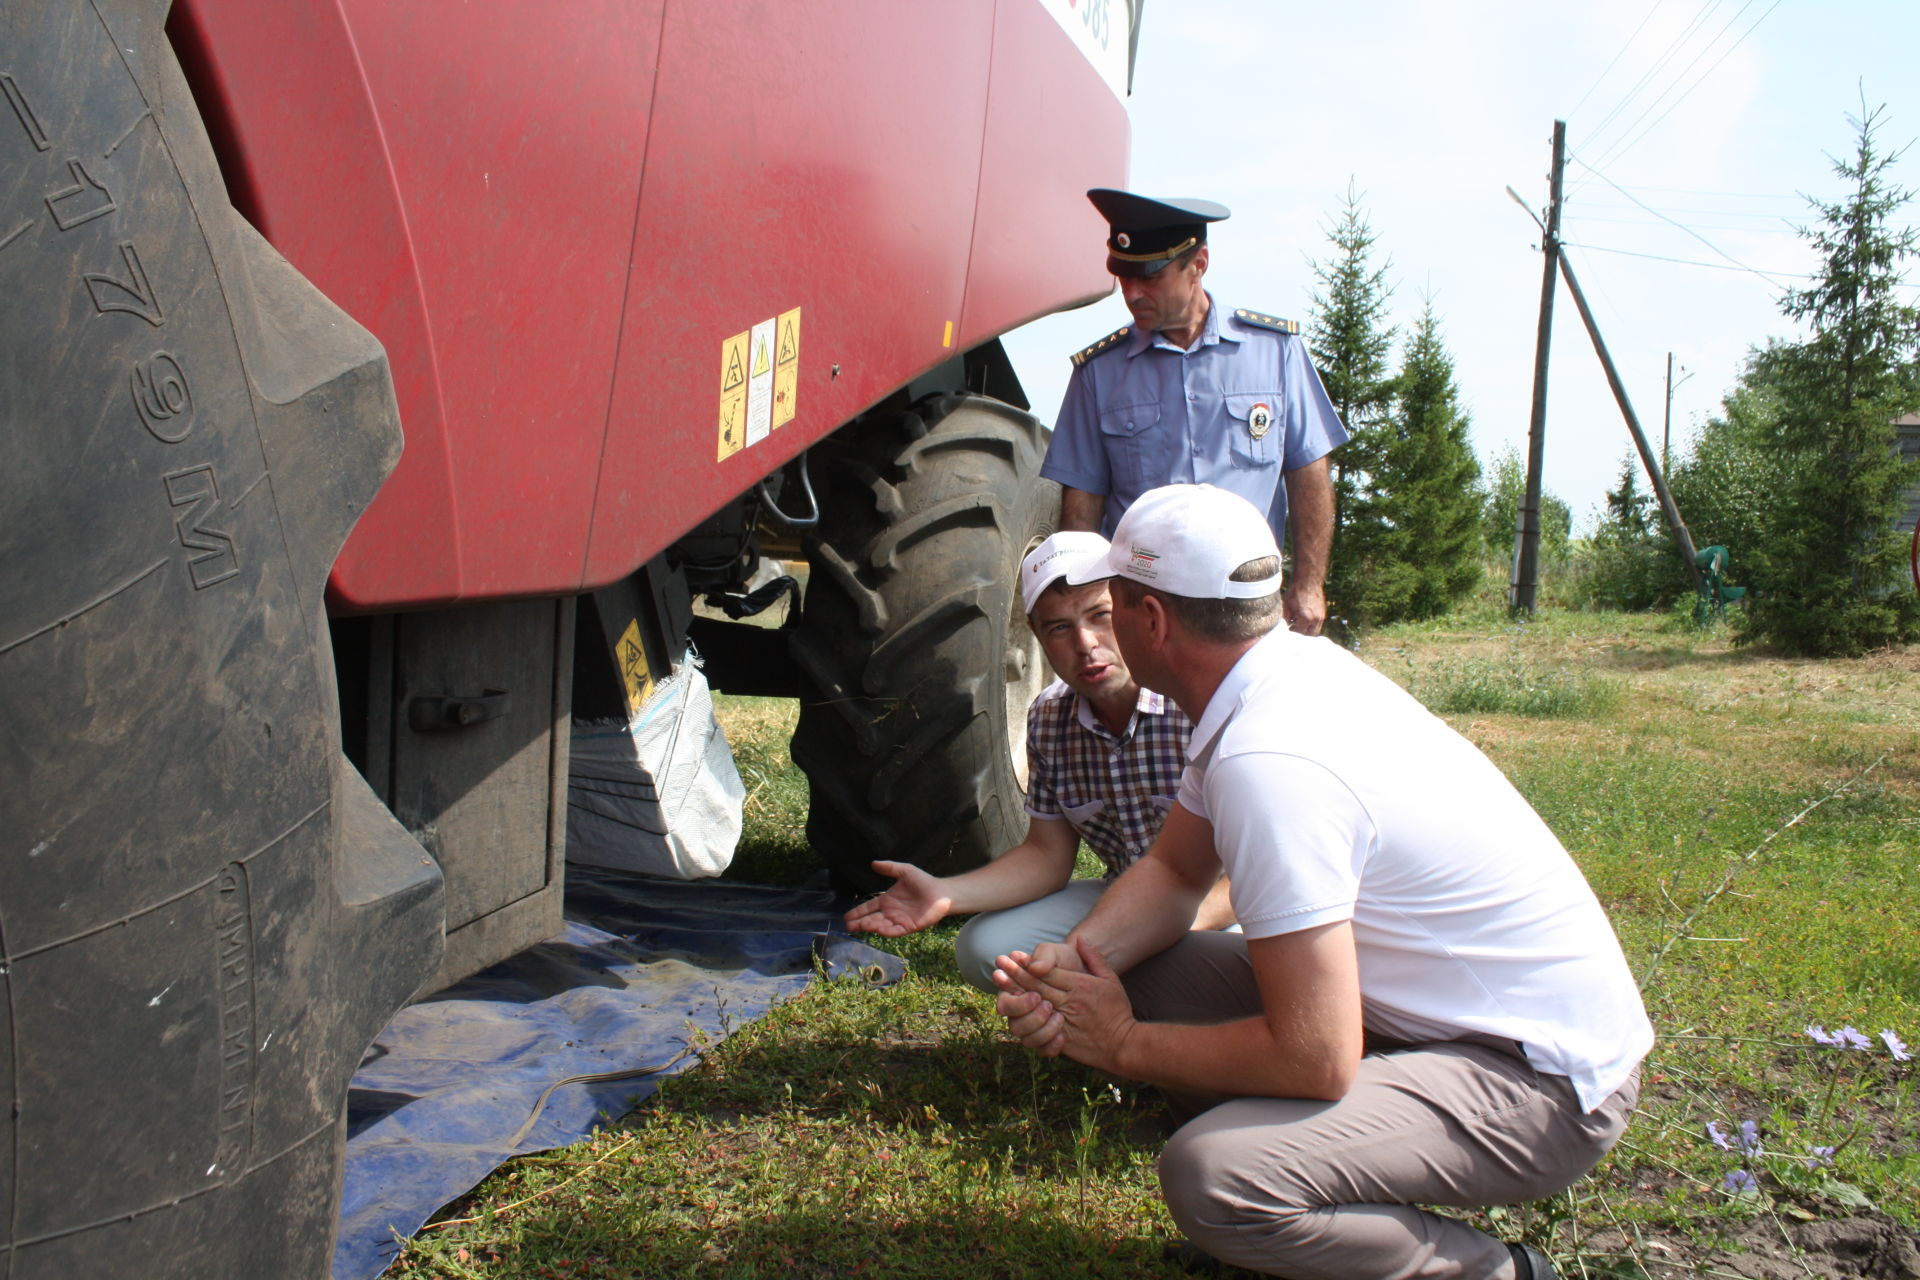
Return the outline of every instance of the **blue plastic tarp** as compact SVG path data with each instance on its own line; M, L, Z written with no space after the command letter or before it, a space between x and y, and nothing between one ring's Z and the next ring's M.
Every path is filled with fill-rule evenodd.
M340 1229L333 1260L333 1280L368 1280L386 1269L408 1237L442 1206L471 1189L511 1156L571 1144L650 1095L663 1079L695 1064L694 1045L701 1036L714 1043L808 984L820 964L829 974L854 973L873 982L892 981L905 970L901 960L845 937L838 920L845 904L824 891L660 879L570 866L564 933L401 1011L375 1041L351 1083ZM569 1077L611 1075L621 1078L560 1084Z

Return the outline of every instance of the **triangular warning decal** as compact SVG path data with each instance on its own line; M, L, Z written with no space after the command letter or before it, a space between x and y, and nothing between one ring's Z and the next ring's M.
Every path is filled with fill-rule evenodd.
M738 349L730 349L728 353L728 362L723 378L723 392L740 386L745 380L745 374Z
M779 363L791 363L797 356L797 347L795 325L791 320L782 326L778 357Z
M770 372L770 366L766 342L762 341L755 352L753 363L753 376L758 377Z

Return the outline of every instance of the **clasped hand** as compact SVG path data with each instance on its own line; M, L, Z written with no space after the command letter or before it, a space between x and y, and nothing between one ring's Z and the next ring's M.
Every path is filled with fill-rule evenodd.
M1124 986L1099 953L1081 937L1069 943L1043 943L1032 953L1019 952L997 957L994 981L1000 992L996 999L996 1011L1007 1019L1009 1032L1027 1048L1045 1057L1064 1055L1090 1066L1114 1070L1122 1047L1136 1025Z

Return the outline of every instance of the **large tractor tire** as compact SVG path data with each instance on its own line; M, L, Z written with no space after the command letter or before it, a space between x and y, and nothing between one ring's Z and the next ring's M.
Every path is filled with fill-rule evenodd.
M1057 527L1059 488L1037 474L1046 444L1038 420L1005 404L976 396L949 393L845 428L827 452L821 526L807 544L810 578L792 653L814 687L803 703L791 750L810 781L809 840L845 888L864 890L883 882L868 867L873 859L905 860L940 874L976 867L1024 837L1025 708L1051 676L1024 619L1016 578L1022 556Z
M371 1039L433 968L440 946L440 874L342 759L322 593L339 544L398 457L399 435L387 366L379 344L303 281L228 206L213 155L163 30L166 0L0 0L0 426L8 452L0 480L0 852L0 1097L0 1272L12 1280L62 1277L313 1278L329 1273L348 1080Z

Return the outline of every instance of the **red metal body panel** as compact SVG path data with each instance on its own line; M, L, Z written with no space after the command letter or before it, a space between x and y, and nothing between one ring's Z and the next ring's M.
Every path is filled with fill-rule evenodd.
M333 596L343 608L379 609L582 590L622 577L779 464L928 368L1031 317L1104 293L1099 221L1080 193L1125 182L1125 110L1037 0L860 0L770 5L741 0L581 0L566 6L439 0L180 0L175 25L202 46L198 89L229 139L225 159L239 197L281 251L388 346L407 439L406 454L335 565ZM719 459L721 361L728 338L800 309L796 414L764 440Z

